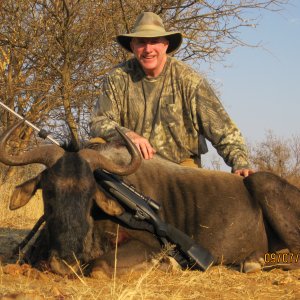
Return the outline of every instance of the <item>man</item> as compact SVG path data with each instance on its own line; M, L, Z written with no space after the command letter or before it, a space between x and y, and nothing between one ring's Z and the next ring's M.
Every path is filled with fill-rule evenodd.
M108 140L119 139L114 126L121 125L127 135L136 145L145 159L151 159L155 153L169 160L183 165L191 160L200 166L200 155L207 151L204 137L210 141L227 165L231 166L234 173L243 176L247 176L253 172L250 168L245 145L239 130L231 120L206 80L187 65L167 55L176 51L182 43L182 35L178 32L166 32L161 18L156 14L149 12L145 12L138 16L132 33L117 36L118 43L124 48L134 54L134 58L127 61L114 68L107 76L92 117L91 128L92 135Z

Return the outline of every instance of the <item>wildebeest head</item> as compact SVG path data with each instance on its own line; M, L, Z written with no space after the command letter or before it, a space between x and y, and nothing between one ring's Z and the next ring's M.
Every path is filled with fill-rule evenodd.
M7 142L14 131L22 122L15 125L4 133L0 141L0 161L6 165L17 166L38 163L45 165L46 169L37 176L16 187L10 199L10 209L16 209L26 205L38 189L42 189L44 205L44 211L46 222L42 243L45 243L48 248L43 258L49 259L50 265L54 271L64 274L70 269L60 262L63 260L70 264L75 258L82 262L88 261L98 254L93 245L93 221L91 215L91 207L95 203L105 212L110 215L117 215L122 213L123 209L118 203L108 197L101 191L94 178L93 171L100 168L118 175L127 175L136 171L142 161L137 149L123 133L119 131L131 155L131 162L126 166L120 166L104 157L97 151L90 149L83 149L77 152L68 152L55 145L44 145L16 156L9 155L7 151Z

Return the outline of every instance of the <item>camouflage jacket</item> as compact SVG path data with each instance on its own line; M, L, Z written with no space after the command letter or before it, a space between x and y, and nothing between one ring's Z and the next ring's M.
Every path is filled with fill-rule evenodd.
M91 134L109 140L119 139L118 133L114 129L116 125L121 125L125 131L131 130L148 139L153 148L163 157L172 161L179 163L187 158L194 156L200 156L201 152L199 145L199 133L210 141L224 161L235 170L242 168L249 168L249 164L245 144L240 132L236 126L231 120L213 91L205 79L191 68L183 63L169 56L161 74L155 78L147 78L136 59L132 59L123 63L115 68L106 76L101 93L96 103L91 122Z

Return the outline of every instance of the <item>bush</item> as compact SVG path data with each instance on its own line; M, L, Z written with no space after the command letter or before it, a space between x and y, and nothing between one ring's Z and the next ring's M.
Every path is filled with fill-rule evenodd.
M250 146L250 159L255 169L259 171L269 171L274 173L286 179L290 182L300 187L300 136L289 138L276 137L272 131L268 131L265 140L256 144L255 146Z

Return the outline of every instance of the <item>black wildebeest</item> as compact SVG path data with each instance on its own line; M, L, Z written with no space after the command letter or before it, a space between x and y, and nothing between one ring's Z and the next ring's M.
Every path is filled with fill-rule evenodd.
M82 263L90 263L93 270L102 269L110 272L114 265L114 238L111 234L117 225L111 221L111 217L122 213L123 209L117 202L109 198L94 179L93 171L99 167L122 176L126 182L135 186L137 190L160 202L162 207L160 214L165 220L188 234L213 254L216 264L240 264L244 273L260 269L265 253L274 251L280 248L288 248L291 253L300 254L300 190L272 173L258 172L246 178L224 172L182 167L157 157L149 161L141 160L136 149L124 135L126 147L111 147L107 145L99 146L99 150L83 149L77 152L68 152L55 145L45 145L16 156L10 156L7 152L7 142L13 131L17 128L17 124L3 134L0 143L0 161L8 165L16 166L37 163L44 164L47 168L34 178L16 187L11 197L10 208L14 210L27 204L38 188L42 188L46 223L39 237L28 253L29 260L36 264L39 260L48 260L51 268L57 273L66 274L70 271L63 261L71 263L76 259ZM121 228L118 242L118 267L125 269L141 265L160 249L160 245L154 236L149 233Z

